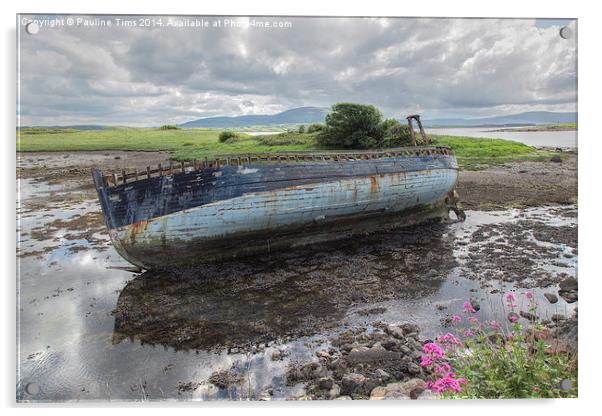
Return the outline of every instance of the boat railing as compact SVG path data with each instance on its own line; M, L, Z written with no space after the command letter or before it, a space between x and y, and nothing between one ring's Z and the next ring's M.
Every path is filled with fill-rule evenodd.
M142 170L135 169L131 170L123 169L119 172L103 175L104 186L115 186L153 177L166 176L197 171L205 169L218 169L224 166L242 166L256 163L307 162L323 162L377 159L406 156L452 155L453 151L449 148L444 146L412 146L380 150L352 151L297 152L279 153L267 153L229 154L219 155L214 159L210 159L179 161L170 161L166 164L159 163L154 169L149 166Z

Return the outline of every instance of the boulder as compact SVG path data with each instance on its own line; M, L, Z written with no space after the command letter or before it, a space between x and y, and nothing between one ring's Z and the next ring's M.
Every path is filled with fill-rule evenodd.
M389 325L385 328L385 332L389 335L395 338L400 339L404 339L404 331L402 328L395 325Z
M322 390L329 390L333 387L334 383L334 380L330 377L323 377L318 380L318 387Z
M554 304L558 302L558 296L552 293L544 293L544 297L548 300L549 303Z
M350 395L356 393L362 393L367 380L365 376L357 373L351 373L346 375L342 378L341 385L341 392L345 395Z

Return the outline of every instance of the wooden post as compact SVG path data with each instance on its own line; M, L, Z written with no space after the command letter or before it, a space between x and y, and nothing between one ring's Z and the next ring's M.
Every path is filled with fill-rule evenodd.
M409 116L407 117L408 125L409 129L412 140L413 145L416 146L416 139L415 134L413 128L413 124L412 122L413 116Z
M139 170L135 169L135 179L137 182L139 178L138 174L138 171Z
M185 173L185 161L181 161L181 169L182 173Z
M113 184L115 186L117 186L118 182L117 184L117 174L115 173L112 174Z
M415 118L417 122L420 132L421 135L425 144L429 145L429 140L423 128L419 115L415 115Z
M126 172L123 168L122 173L122 180L125 185L126 181L127 183Z
M146 168L147 174L147 178L149 179L151 178L150 167L151 166L147 166Z
M158 165L158 170L159 176L163 176L163 172L162 165L160 162Z

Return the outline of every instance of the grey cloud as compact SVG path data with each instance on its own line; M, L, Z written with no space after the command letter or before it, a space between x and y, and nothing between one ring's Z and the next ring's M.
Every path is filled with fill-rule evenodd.
M367 102L379 106L388 116L418 110L437 116L448 114L481 115L536 109L573 110L576 99L576 41L560 39L557 26L543 26L532 20L508 19L451 19L277 18L293 22L291 29L139 28L80 28L70 27L44 28L35 36L26 35L21 27L20 64L22 124L54 124L64 121L145 125L184 121L205 116L278 112L294 106L313 105L326 106L339 101Z

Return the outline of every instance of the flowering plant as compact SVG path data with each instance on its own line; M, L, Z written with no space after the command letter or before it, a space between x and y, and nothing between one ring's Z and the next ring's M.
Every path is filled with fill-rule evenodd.
M532 292L527 292L525 296L528 302L529 313L517 313L517 299L514 293L508 293L505 297L508 310L506 328L498 321L481 322L476 315L477 311L470 302L464 302L463 309L466 319L456 314L452 319L452 324L462 336L450 333L437 337L435 341L424 344L421 365L430 372L432 377L427 383L428 388L444 397L455 398L515 398L538 397L575 397L577 393L577 368L576 357L569 353L551 350L546 338L546 329L536 320L537 302ZM524 327L519 321L521 316L528 317L529 325ZM560 384L564 380L570 380L570 389L563 389Z

